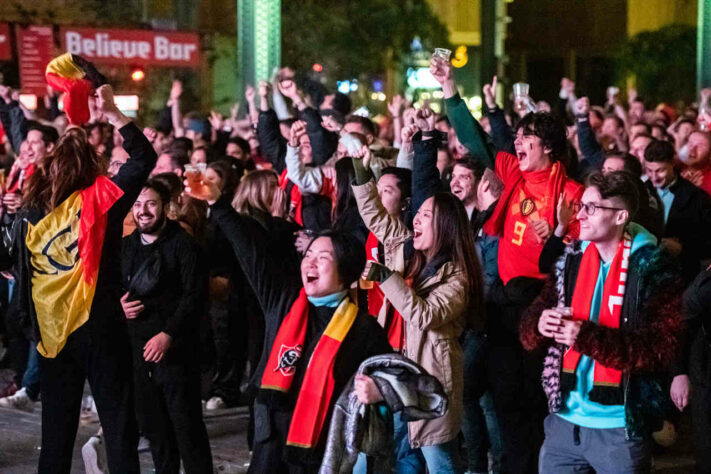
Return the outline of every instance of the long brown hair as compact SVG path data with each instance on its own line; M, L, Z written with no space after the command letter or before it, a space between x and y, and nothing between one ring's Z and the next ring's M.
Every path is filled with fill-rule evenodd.
M28 180L23 192L23 206L38 208L47 211L52 211L74 192L84 189L93 184L98 176L107 174L108 162L96 153L88 141L86 132L78 127L72 127L59 139L53 151L39 162L35 164L35 170Z
M475 238L468 218L465 209L460 200L450 193L438 192L433 197L433 246L425 252L417 249L406 267L405 276L417 282L428 263L434 261L451 261L458 270L466 272L468 284L468 310L471 316L483 315L483 276L481 267L475 247Z

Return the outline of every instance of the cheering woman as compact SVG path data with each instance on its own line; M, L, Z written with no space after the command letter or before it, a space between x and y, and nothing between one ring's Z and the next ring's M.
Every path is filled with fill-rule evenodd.
M260 387L254 407L256 425L253 452L249 472L317 472L322 460L330 417L337 398L361 363L371 356L391 351L386 336L376 320L358 309L348 294L348 290L363 270L365 259L363 246L354 238L346 234L331 231L320 234L309 245L299 268L290 261L278 258L279 252L268 245L269 239L263 226L249 217L238 214L230 205L229 196L221 197L216 185L203 180L199 189L186 188L186 192L198 198L206 199L211 206L211 215L231 244L238 260L264 311L265 323L264 351L257 369Z

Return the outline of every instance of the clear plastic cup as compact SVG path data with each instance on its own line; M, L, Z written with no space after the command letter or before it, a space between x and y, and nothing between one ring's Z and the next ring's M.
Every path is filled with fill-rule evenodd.
M452 52L451 50L444 48L435 48L434 50L433 57L443 61L447 62L450 60Z

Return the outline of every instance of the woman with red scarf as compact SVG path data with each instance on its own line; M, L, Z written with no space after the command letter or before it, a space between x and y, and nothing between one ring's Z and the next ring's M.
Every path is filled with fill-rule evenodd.
M237 258L264 311L265 323L265 348L256 371L261 382L260 389L254 404L255 430L253 454L248 472L317 472L322 461L330 418L337 398L359 366L368 357L392 351L386 337L376 320L357 307L349 296L348 289L361 273L365 263L364 247L348 234L329 231L320 234L309 244L299 270L287 260L275 258L279 253L269 244L270 238L262 225L249 217L240 215L231 207L227 196L220 198L220 192L213 184L205 182L207 196L187 187L186 192L207 200L211 207L211 216L230 242Z

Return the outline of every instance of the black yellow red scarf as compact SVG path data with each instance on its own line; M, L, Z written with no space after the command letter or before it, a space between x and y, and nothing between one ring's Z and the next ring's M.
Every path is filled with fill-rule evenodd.
M315 447L319 439L333 394L335 383L333 371L335 359L341 344L354 323L358 309L347 296L338 306L317 344L309 361L295 407L287 437L287 445L302 448L310 448ZM261 389L286 393L290 390L298 363L303 353L309 313L309 303L303 287L298 297L280 326L261 380Z
M603 295L598 322L600 326L616 329L620 327L621 312L627 281L627 274L632 243L630 235L626 233L617 249L604 284ZM586 249L581 260L572 300L573 320L589 321L591 312L591 306L600 269L600 257L595 244L591 242ZM594 384L589 396L591 401L607 405L618 405L624 402L621 386L622 374L620 370L607 367L595 360L594 369ZM574 390L576 385L576 370L582 355L571 347L564 353L561 380L562 390Z

